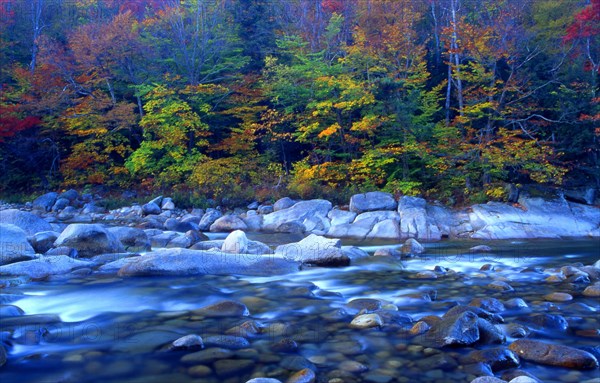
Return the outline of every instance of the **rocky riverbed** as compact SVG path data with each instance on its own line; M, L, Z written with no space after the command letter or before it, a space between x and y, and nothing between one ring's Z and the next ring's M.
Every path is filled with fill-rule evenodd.
M68 196L50 195L46 202L38 200L25 209L0 210L0 302L0 374L9 381L32 382L148 382L329 382L533 382L599 382L600 336L600 249L597 238L599 209L562 201L522 200L520 206L489 204L458 212L408 197L396 201L388 195L356 195L346 210L332 207L328 201L278 201L274 206L257 204L244 211L178 210L168 197L106 213L75 192ZM554 227L552 238L577 234L578 239L528 239L543 227ZM476 238L503 238L507 236L527 239L481 241ZM510 234L526 228L526 234Z

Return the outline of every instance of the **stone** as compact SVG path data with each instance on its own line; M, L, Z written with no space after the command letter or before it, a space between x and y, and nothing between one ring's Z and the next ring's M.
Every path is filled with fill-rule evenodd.
M27 239L27 233L17 226L10 224L6 224L0 223L0 266L22 261L32 260L36 258L35 251Z
M316 374L311 369L305 368L293 374L286 382L287 383L312 383L316 382Z
M425 344L437 348L441 348L447 346L461 346L473 344L479 340L479 330L477 322L478 316L472 312L466 311L462 313L454 316L442 318L442 320L432 325L431 328L422 338Z
M211 226L218 218L222 217L222 213L218 210L214 209L210 208L212 209L207 209L207 210L200 220L198 227L200 231L209 231L209 230Z
M282 383L281 381L277 379L260 377L258 378L254 378L247 381L244 383Z
M518 339L508 347L522 359L541 364L574 369L591 369L598 368L598 361L593 355L585 351L568 346L556 344L551 344L535 340L527 339Z
M341 251L341 241L338 239L328 239L324 237L312 234L298 242L279 246L275 249L275 255L283 257L294 261L321 266L345 266L349 264L351 260Z
M511 383L540 383L540 381L531 377L527 376L519 376L512 379L508 382Z
M34 234L33 236L29 237L29 241L31 245L36 253L45 253L53 247L54 241L59 237L60 233L53 231L45 231L39 232Z
M198 335L194 334L190 334L177 339L171 343L171 348L174 350L187 350L200 349L204 348L204 344L203 339Z
M305 231L321 230L325 231L329 230L330 222L327 216L333 205L329 201L316 199L316 200L301 201L286 209L275 211L274 212L263 216L263 224L262 231L271 232L284 232L281 227L283 225L294 225Z
M350 327L356 329L363 329L376 327L380 327L384 324L381 318L378 314L363 314L354 318L350 323Z
M479 332L479 343L484 344L502 344L506 342L506 337L502 331L494 325L488 321L482 318L478 318L477 323L478 328Z
M0 266L0 275L25 275L35 279L41 279L51 275L58 275L67 273L80 268L92 267L93 263L74 259L64 255L57 256L42 256L38 259L13 263L11 264Z
M273 205L262 205L258 207L257 212L258 214L263 215L272 213L275 211Z
M358 247L352 246L342 246L341 250L342 250L343 255L349 258L351 262L361 259L369 257L369 254L364 250Z
M238 256L217 251L194 250L178 248L161 249L145 254L126 264L117 272L121 276L154 275L200 275L204 274L225 275L240 275L269 276L292 273L299 271L300 263L270 255L242 255Z
M1 367L6 364L7 358L7 352L2 343L0 343L0 367Z
M555 292L552 293L544 295L543 299L548 301L555 302L565 302L573 300L573 296L567 293Z
M409 330L409 334L413 336L416 336L421 335L427 332L431 327L430 325L423 321L418 321L418 322L414 324L412 328Z
M247 231L248 227L246 224L239 216L232 214L217 218L210 226L209 230L212 232L229 232L237 230Z
M63 198L58 198L54 204L51 209L51 211L56 212L64 209L68 206L70 202L69 199Z
M392 257L401 257L402 253L396 249L390 248L380 248L375 251L373 255L375 256Z
M168 197L164 197L160 205L162 210L175 210L175 205L172 199Z
M470 363L481 362L489 365L494 372L506 369L515 368L519 366L520 362L519 357L514 352L507 348L501 347L497 348L492 348L481 350L475 350L468 354L463 362L466 363Z
M590 285L592 286L587 286L584 290L582 294L585 296L590 297L600 297L600 285Z
M106 229L119 240L124 247L126 251L135 252L143 252L151 250L151 243L149 238L147 234L142 230L137 228L129 227L111 227Z
M192 311L193 314L208 317L225 317L250 316L249 311L247 307L243 304L235 301L228 300L224 300Z
M17 306L0 304L0 318L5 318L19 316L24 315L24 311L22 309Z
M408 238L401 247L400 250L404 255L409 255L413 256L415 255L422 254L425 250L425 249L418 241L413 238Z
M239 336L225 335L217 335L213 336L208 336L204 337L204 342L207 346L218 347L222 348L235 350L242 349L250 347L250 344L247 339Z
M345 224L349 224L353 222L357 216L358 213L334 208L329 212L327 216L331 221L331 226L333 226Z
M498 291L503 292L510 292L514 291L513 287L511 286L507 283L503 281L495 281L487 285L487 288Z
M398 203L398 212L400 216L400 229L403 237L417 238L423 240L440 240L442 236L441 231L435 222L433 218L428 215L426 201L422 198L407 196L402 196Z
M529 307L525 301L521 298L512 298L506 301L505 302L505 307L509 308L510 309L522 309L527 308Z
M559 315L542 313L543 314L539 314L527 317L518 318L530 326L539 329L551 330L566 331L569 325L567 321L563 316Z
M396 240L401 238L401 233L399 225L397 220L392 219L386 219L376 223L371 230L367 236L367 239L383 239Z
M59 236L54 243L54 246L67 246L76 249L80 257L89 257L104 253L117 253L126 251L115 235L108 231L100 225L96 224L70 224Z
M54 192L50 192L37 197L32 203L32 207L36 210L40 210L46 212L50 211L55 202L58 197L58 193Z
M12 224L22 229L29 235L33 235L39 232L48 231L54 231L51 225L36 215L29 212L22 211L15 209L0 210L0 224Z
M192 353L186 354L181 358L181 362L185 364L193 364L208 363L212 362L216 360L225 359L229 357L233 356L233 351L226 349L213 347L211 348L207 348L203 350Z
M506 381L496 378L492 376L481 376L472 380L470 383L507 383Z
M290 208L291 207L296 203L295 201L288 197L283 197L275 202L273 205L273 212L278 211Z
M142 206L142 211L144 215L157 215L161 213L162 211L159 205L153 202L150 202L143 205Z
M248 239L245 233L241 230L235 230L228 235L223 243L221 249L223 252L236 254L244 254L248 252Z
M175 232L168 231L158 234L159 235L154 235L149 238L150 242L152 248L158 248L167 247L168 244L174 239L180 236L180 234Z
M497 313L502 312L506 310L504 304L495 298L474 298L469 304L469 306L479 307L483 309L493 313Z
M350 200L349 209L352 212L360 213L364 212L382 210L394 210L398 206L392 194L381 192L367 192L369 193L357 194L352 196Z

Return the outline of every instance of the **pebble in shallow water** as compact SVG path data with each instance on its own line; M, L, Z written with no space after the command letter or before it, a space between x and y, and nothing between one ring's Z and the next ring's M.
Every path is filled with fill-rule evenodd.
M573 300L573 296L567 293L556 292L552 292L554 293L547 294L543 297L545 300L553 302L565 302Z
M380 327L383 325L383 321L378 314L363 314L354 318L350 324L350 327L356 329L363 329L376 327Z

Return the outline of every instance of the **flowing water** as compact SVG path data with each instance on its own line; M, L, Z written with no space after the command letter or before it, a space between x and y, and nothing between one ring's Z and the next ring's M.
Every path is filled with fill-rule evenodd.
M319 382L468 382L476 376L459 361L472 347L438 350L421 346L418 338L408 336L406 330L417 320L427 315L441 315L456 304L467 304L475 297L522 298L529 306L526 312L511 310L501 313L508 324L519 316L536 312L558 313L568 319L570 327L566 332L539 332L535 337L551 342L579 347L600 345L600 337L578 335L600 328L600 300L582 296L581 291L586 285L543 282L548 273L522 272L525 268L541 267L545 269L580 263L586 265L600 259L599 242L590 240L539 241L502 241L487 243L495 251L487 254L473 254L468 250L475 242L445 241L426 245L426 256L405 261L382 257L369 257L344 268L310 268L292 275L269 277L205 276L119 278L114 276L91 275L25 283L2 291L5 304L15 294L25 294L13 303L29 314L54 314L61 319L15 327L9 350L9 361L0 371L0 381L4 383L98 382L243 382L256 376L271 377L285 381L295 371L306 367L315 368ZM356 313L347 303L356 298L370 298L382 300L389 313L384 327L363 330L351 329L348 325ZM188 334L197 334L210 341L228 335L242 335L250 342L227 349L206 345L209 352L171 351L166 348L173 340ZM576 371L522 362L521 368L545 382L580 382L598 377L598 370ZM207 317L191 311L225 299L245 303L251 314L245 317ZM573 302L551 304L542 300L542 295L557 291L571 293L575 298ZM505 279L515 288L514 292L500 293L484 287L493 279ZM297 241L296 237L259 235L252 238L272 245ZM418 271L431 270L438 265L452 270L433 279L416 279ZM357 245L370 252L383 246L395 247L399 244L370 243ZM235 327L251 320L261 331L248 331L252 326ZM494 271L478 271L484 263L494 265Z

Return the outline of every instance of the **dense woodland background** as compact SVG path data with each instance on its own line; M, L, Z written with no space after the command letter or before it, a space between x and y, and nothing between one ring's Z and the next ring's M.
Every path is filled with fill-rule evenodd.
M0 193L76 187L85 190L134 190L152 192L166 190L197 202L205 198L238 202L287 194L304 198L321 197L339 200L356 191L377 189L404 194L418 194L456 204L506 198L506 183L600 187L600 0L132 0L0 0Z

